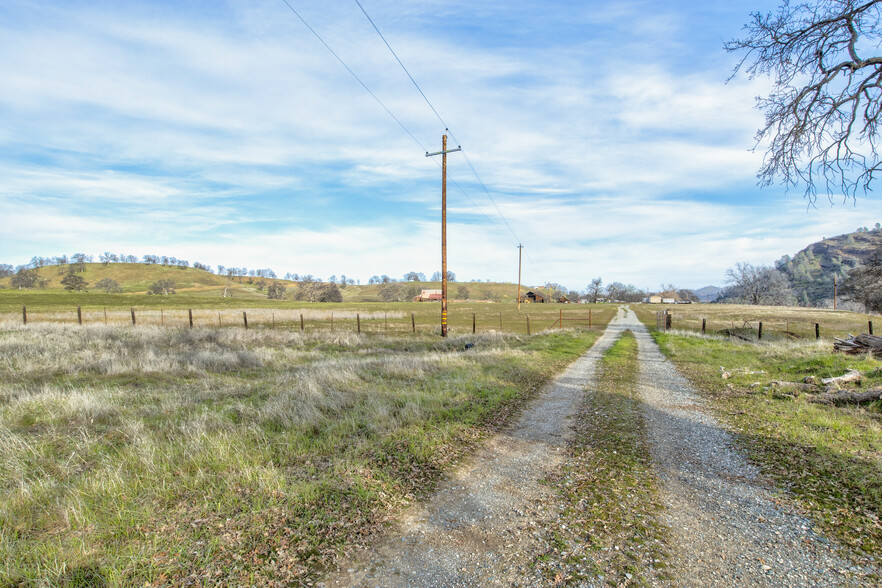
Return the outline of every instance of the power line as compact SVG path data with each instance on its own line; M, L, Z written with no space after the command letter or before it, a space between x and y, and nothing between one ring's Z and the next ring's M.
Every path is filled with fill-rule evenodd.
M359 83L403 130L411 139L419 145L424 152L428 150L401 121L376 95L342 59L322 38L294 8L287 0L282 0L285 4L307 28L337 60Z
M361 79L287 0L281 0L312 34L399 126L424 152L428 151L426 147ZM364 8L359 0L354 0L363 13L439 121L445 126L454 142L459 143L454 134L449 131L445 122L403 63ZM517 244L520 240L494 199L471 161L463 149L463 154L470 170L493 205L504 226L514 238L513 243ZM501 228L500 222L487 214L463 188L456 181L450 180L454 185L472 204L478 212L492 223ZM528 255L527 260L534 269L538 271ZM440 162L434 162L440 167Z
M445 129L456 144L461 145L459 141L428 98L380 30L374 21L366 11L360 0L354 0L362 12L384 43L407 76L440 122L444 125ZM469 158L463 149L463 155L471 171L476 178L507 228L514 238L516 242L521 242L518 236L514 231L491 194Z
M427 104L432 111L441 123L447 130L448 126L420 87L386 39L372 19L368 14L359 0L354 0L379 36L383 41L396 60ZM459 143L451 132L451 137L458 145Z

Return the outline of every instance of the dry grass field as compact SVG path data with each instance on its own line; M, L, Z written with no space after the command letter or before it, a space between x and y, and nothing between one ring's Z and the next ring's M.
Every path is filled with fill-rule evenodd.
M868 332L868 321L874 321L877 334L882 331L882 317L852 312L794 307L708 304L667 305L630 305L645 323L652 326L656 324L655 313L668 308L673 316L673 329L700 331L704 319L707 332L754 339L758 336L759 323L763 322L763 338L769 340L792 339L815 339L815 323L819 324L821 337L829 339L834 336L843 337L850 333L856 334Z
M353 329L238 328L50 323L22 324L14 318L0 322L0 586L263 585L307 585L315 581L337 556L359 545L405 504L428 491L443 470L486 435L505 423L552 375L583 352L596 339L597 331L564 330L526 337L489 332L441 338L431 334L385 335L380 331L358 336ZM338 308L340 320L350 319Z

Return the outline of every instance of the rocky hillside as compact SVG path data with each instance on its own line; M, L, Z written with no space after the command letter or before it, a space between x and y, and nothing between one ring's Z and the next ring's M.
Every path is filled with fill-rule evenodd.
M832 299L834 286L834 276L838 276L840 280L851 269L865 262L873 252L882 248L882 226L878 222L872 229L862 228L855 232L824 239L808 246L792 257L786 255L776 262L776 267L788 277L795 295L800 305L811 306L822 304Z

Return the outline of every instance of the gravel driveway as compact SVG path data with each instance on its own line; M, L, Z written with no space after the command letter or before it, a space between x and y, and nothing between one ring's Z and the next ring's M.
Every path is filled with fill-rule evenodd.
M325 581L324 586L454 587L465 586L520 586L533 584L533 571L527 567L534 555L545 548L540 530L556 518L553 491L538 481L560 465L570 430L569 421L593 376L597 359L615 340L623 328L614 321L590 350L572 364L530 404L512 428L488 441L478 453L449 477L426 503L409 511L399 526L370 551L343 565L341 572Z
M837 555L836 550L828 541L812 531L811 523L773 495L757 471L734 446L732 435L716 420L688 382L662 354L654 341L632 311L628 310L626 322L637 337L640 368L640 392L643 400L652 456L666 508L662 521L671 531L673 548L671 567L680 586L838 586L867 585L859 580L868 570L860 569Z
M839 586L868 585L860 579L870 570L858 568L836 554L836 548L812 531L810 522L774 496L757 472L734 447L732 435L720 425L671 362L665 358L631 309L622 308L593 348L575 362L529 406L511 430L488 441L470 460L452 473L429 500L408 510L398 525L369 550L359 554L319 586L448 587L483 586L546 586L529 565L536 554L548 551L542 528L561 523L554 492L539 481L560 466L570 431L569 421L586 389L592 385L596 361L626 328L634 332L639 345L640 385L652 454L665 506L662 523L669 527L673 545L670 564L678 586Z

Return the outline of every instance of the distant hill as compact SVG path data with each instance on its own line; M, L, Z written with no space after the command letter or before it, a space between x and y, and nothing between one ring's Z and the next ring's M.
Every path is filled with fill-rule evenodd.
M838 275L840 280L853 268L865 262L874 252L882 247L882 227L877 223L876 227L870 230L864 229L855 232L824 239L808 246L792 257L786 255L776 262L775 266L787 276L799 304L807 306L822 305L833 298L834 282L834 275Z
M700 301L704 303L709 302L713 302L717 298L719 294L723 289L719 287L713 286L706 286L704 287L693 291Z
M84 271L77 273L88 282L87 291L95 291L95 285L104 278L116 281L122 288L124 294L145 294L154 282L165 279L174 281L178 295L195 294L221 297L225 294L237 298L266 298L266 292L259 288L259 282L278 282L287 286L285 299L292 300L299 283L287 280L243 276L230 278L197 268L138 263L85 263ZM449 299L454 300L462 298L508 302L516 301L518 285L509 283L465 282L449 282ZM380 302L381 284L365 285L349 285L339 288L345 302ZM48 265L37 269L38 274L46 281L46 290L63 290L62 280L67 273L69 266ZM395 282L394 287L399 290L401 299L409 301L423 289L441 289L441 282ZM530 290L548 296L551 290L523 285L522 294ZM0 278L0 288L11 288L11 277Z

